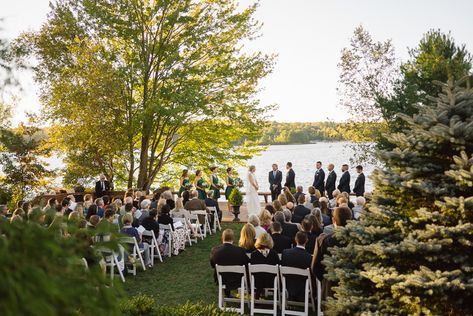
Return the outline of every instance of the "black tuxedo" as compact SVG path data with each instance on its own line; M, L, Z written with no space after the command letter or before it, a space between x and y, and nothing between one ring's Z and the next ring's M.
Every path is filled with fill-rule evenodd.
M245 249L233 245L231 244L225 243L220 245L213 248L211 252L210 264L214 269L217 264L222 266L237 265L243 265L247 266L249 259L246 253ZM241 286L241 275L233 273L222 273L222 280L225 285L227 290L231 290L236 289ZM214 275L215 280L217 283L217 275L215 270Z
M310 214L311 212L312 211L303 205L300 204L296 206L293 213L292 222L294 223L298 223L300 224L305 217L305 216Z
M335 171L333 169L331 173L330 171L327 177L326 184L325 188L326 188L327 195L331 200L333 197L332 193L336 188L336 183L337 175Z
M310 268L312 259L312 256L307 252L305 248L301 248L295 247L296 248L288 249L283 251L282 256L281 265L284 266L297 268L304 269ZM286 276L286 287L288 291L290 300L303 301L305 296L305 278L301 276Z
M313 185L322 195L324 195L325 189L325 173L323 169L321 168L315 172L314 178Z
M346 192L350 193L350 174L347 170L345 173L344 171L340 179L338 187L337 187L340 192Z
M282 173L280 170L276 170L276 174L274 177L273 171L270 171L268 175L268 179L270 186L272 201L276 200L278 196L281 192L282 187L281 182L282 184Z
M257 250L253 251L251 254L250 262L252 265L263 264L272 265L276 265L280 263L279 256L275 250L271 249L267 257L266 257L261 253ZM274 284L274 275L269 273L256 273L255 276L255 284L257 289L269 288L273 288Z
M284 186L290 188L296 188L295 179L295 173L293 169L292 168L287 172L286 176L286 180Z
M277 234L271 234L271 236L273 240L273 249L278 253L283 253L281 252L285 249L290 249L292 246L292 242L290 238L286 236L279 233L275 233Z
M357 178L355 182L355 187L354 185L353 191L356 195L357 196L363 196L363 195L365 191L365 175L362 173L360 173Z
M97 198L104 196L109 190L110 192L110 185L108 181L106 180L102 181L97 181L95 185L95 194Z
M281 224L282 230L282 234L288 237L294 245L295 243L295 235L296 235L298 231L298 227L296 224L292 223L287 223L285 222Z

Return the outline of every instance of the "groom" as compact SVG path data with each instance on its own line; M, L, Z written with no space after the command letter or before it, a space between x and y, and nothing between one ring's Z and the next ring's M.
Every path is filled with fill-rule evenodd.
M272 163L272 171L269 172L268 179L270 186L271 195L272 201L276 200L278 196L281 192L282 187L281 182L282 184L282 172L278 170L278 165L274 163L273 165Z

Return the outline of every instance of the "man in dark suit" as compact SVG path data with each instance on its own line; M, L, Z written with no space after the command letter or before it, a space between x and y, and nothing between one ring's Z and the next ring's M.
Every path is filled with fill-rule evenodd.
M102 197L107 194L110 190L110 185L108 181L106 179L104 175L101 175L99 181L96 182L95 187L95 194L97 198L100 197Z
M282 235L282 228L280 223L278 222L273 222L270 229L271 232L271 236L273 240L273 248L277 253L281 253L285 249L290 249L292 246L292 242L290 238L284 235Z
M287 171L286 176L286 180L284 186L289 188L292 191L294 191L296 187L295 180L295 173L293 169L292 168L292 162L287 162L286 167Z
M327 177L326 184L325 188L326 188L327 195L331 200L333 197L332 193L336 188L336 183L337 175L334 169L334 165L333 164L329 164L328 166L328 170L329 172Z
M322 165L321 161L317 161L316 166L316 171L314 176L313 187L318 190L322 194L320 195L324 195L325 189L325 173L323 169L322 170Z
M312 256L306 251L305 246L307 242L307 234L301 231L296 234L295 240L296 238L297 247L290 249L283 250L281 264L283 266L305 269L310 268L312 259ZM286 276L286 287L288 291L289 295L289 300L304 301L305 295L305 278L301 276Z
M342 167L342 175L340 179L339 184L337 188L340 192L345 192L350 193L350 175L348 171L348 166L347 164L343 164Z
M357 197L359 196L363 196L365 191L365 176L363 172L363 167L360 165L359 164L356 168L357 172L358 172L358 176L355 182L355 187L354 185L353 191L356 195Z
M335 237L335 232L331 231L333 232L327 234L325 233L321 234L316 240L314 250L313 259L311 265L311 269L313 273L321 283L321 291L322 300L324 300L329 296L334 296L331 289L333 285L331 281L324 278L325 271L325 267L322 263L325 255L330 255L328 248L335 246L339 246ZM333 214L333 218L332 218L334 227L341 227L345 226L348 220L352 219L352 211L347 207L335 207Z
M272 171L269 172L268 179L270 186L271 195L272 201L275 201L280 193L281 193L282 185L281 187L282 179L282 172L278 169L278 165L274 163L272 166Z
M222 234L222 244L213 248L211 252L210 264L214 270L216 265L226 266L233 265L248 265L249 259L244 249L233 245L234 239L234 232L230 229L225 229ZM238 288L241 284L241 275L232 273L225 273L221 275L223 283L226 287L225 292L226 296L230 296L230 291ZM217 282L217 275L215 270L214 275L215 282Z
M198 199L198 192L194 189L191 193L191 198L184 206L185 209L191 212L193 211L206 210L208 215L209 213L210 215L210 210L206 207L206 205L204 201L200 199ZM203 215L198 215L200 224L203 225L205 224L205 216ZM210 216L209 217L209 222L210 220Z
M299 196L299 198L298 205L295 207L292 218L292 222L294 223L298 223L300 224L305 217L305 216L310 214L311 212L311 210L304 206L305 200L305 195L303 194Z

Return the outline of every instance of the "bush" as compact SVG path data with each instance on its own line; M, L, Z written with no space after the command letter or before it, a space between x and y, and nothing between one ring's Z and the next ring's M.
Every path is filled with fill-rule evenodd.
M243 197L239 189L234 187L229 197L229 203L234 206L241 206L243 202Z

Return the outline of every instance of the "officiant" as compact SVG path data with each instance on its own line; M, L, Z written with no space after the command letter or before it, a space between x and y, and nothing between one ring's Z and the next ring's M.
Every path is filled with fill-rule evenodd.
M282 185L282 172L278 169L278 165L274 163L272 166L272 171L269 172L268 180L270 185L271 196L272 200L273 201L277 200L278 195L281 193Z

